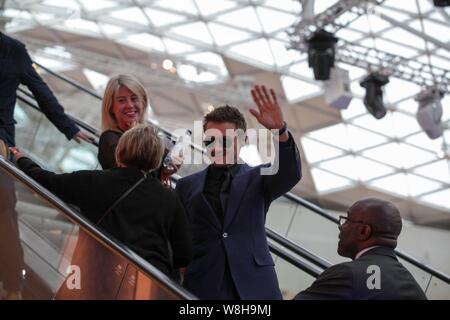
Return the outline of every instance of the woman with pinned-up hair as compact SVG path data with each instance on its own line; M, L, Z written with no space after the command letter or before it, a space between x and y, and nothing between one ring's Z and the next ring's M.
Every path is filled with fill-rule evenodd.
M138 125L126 131L119 140L115 153L116 167L106 170L87 170L61 174L57 174L45 170L14 148L10 148L17 160L19 167L32 178L66 202L74 205L80 208L81 213L109 234L127 246L167 275L171 275L174 269L185 267L191 259L191 241L187 218L183 207L173 191L166 188L155 178L150 173L160 166L164 148L163 143L155 128L148 125Z

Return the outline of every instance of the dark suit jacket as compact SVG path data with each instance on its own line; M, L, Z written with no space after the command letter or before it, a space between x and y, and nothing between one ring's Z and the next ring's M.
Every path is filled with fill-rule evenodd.
M70 140L79 130L75 123L67 117L62 106L58 102L56 98L48 87L32 66L32 61L28 54L24 44L0 32L0 139L4 140L9 146L15 146L14 138L15 134L14 127L15 123L14 118L14 110L16 99L16 91L20 83L26 85L33 94L39 106L48 119Z
M299 293L294 299L301 300L305 299L310 300L346 299L363 300L401 300L412 299L421 300L426 298L424 293L409 271L398 261L393 249L386 247L377 247L365 253L355 261L338 264L329 268L323 272L309 288ZM376 273L368 267L375 265L379 267L380 283L379 289L373 287L375 279L370 277L375 276ZM371 285L372 289L368 288L367 281Z
M192 243L189 231L187 218L182 205L173 191L166 188L157 180L149 176L125 198L105 217L100 225L107 232L164 272L170 274L172 267L176 268L185 267L191 258ZM42 169L31 160L27 158L22 158L17 162L21 169L35 180L65 201L80 207L82 213L96 224L103 215L113 204L119 198L143 176L140 170L132 167L111 169L102 171L80 171L64 174L56 174ZM170 248L173 252L173 260L170 256Z
M181 179L177 184L177 193L185 208L191 223L193 239L193 260L188 266L185 276L184 286L201 299L216 299L220 296L221 284L227 262L238 293L241 299L282 299L274 267L274 262L269 251L265 230L266 214L272 201L290 190L301 179L301 167L299 153L292 136L288 142L280 143L278 173L274 175L260 175L260 166L251 168L247 165L240 165L235 174L230 187L223 225L219 220L218 216L213 212L203 193L207 173L207 169Z
M117 165L115 155L115 153L120 137L124 134L121 132L110 130L106 130L101 134L99 139L98 158L99 162L103 169L110 169L118 166Z

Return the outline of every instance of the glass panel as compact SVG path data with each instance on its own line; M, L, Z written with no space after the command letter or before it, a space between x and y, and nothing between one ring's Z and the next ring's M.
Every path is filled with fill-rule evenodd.
M434 192L425 196L421 197L422 200L430 204L440 206L447 209L450 209L450 204L448 200L450 196L450 190L446 189L448 190L443 190L438 192Z
M212 2L208 0L195 0L196 3L202 15L205 16L216 14L223 11L228 10L236 6L238 4L225 0L216 0Z
M136 7L131 7L125 9L113 11L110 15L111 17L116 19L123 20L144 25L148 25L148 20L141 9Z
M427 292L426 292L428 299L439 300L446 300L450 299L450 286L446 283L434 277L431 280L430 284L429 284Z
M264 64L270 65L274 65L273 56L268 42L264 39L258 39L252 41L241 44L236 45L231 48L231 51L251 60L255 60Z
M415 266L400 258L399 260L411 273L420 286L426 294L427 298L435 300L440 299L450 299L450 285L439 279L435 277L423 270Z
M65 214L45 200L22 183L17 181L0 167L0 295L12 298L37 299L177 299L176 295L165 288L152 278L140 271L124 257L117 254L109 248L88 234L67 218Z
M290 263L283 259L279 257L275 257L275 268L279 282L279 286L283 296L283 300L289 300L293 298L301 291L307 288L314 282L315 278L303 271L299 269Z
M256 32L261 32L261 25L257 16L254 8L250 7L247 7L242 9L236 10L219 16L216 20L237 28L244 29Z
M228 27L215 23L209 23L209 29L211 32L217 45L220 46L224 46L229 44L235 42L250 38L251 34L247 32Z
M153 8L146 8L144 10L147 15L150 19L153 25L157 27L160 27L165 25L178 23L186 20L186 17L181 15L171 13L159 10L157 10Z
M60 104L64 107L65 111L78 119L87 123L96 128L100 129L101 125L101 100L85 92L62 80L51 74L47 73L41 68L37 67L38 72L50 88L55 94ZM96 91L100 94L102 94L102 89L104 88L99 87L100 91ZM28 88L22 87L26 90Z
M273 10L260 7L256 9L261 22L262 22L263 28L265 32L269 33L273 32L277 30L284 30L289 27L298 19L296 15L284 13L277 10Z
M337 254L337 247L339 230L338 230L337 225L329 221L308 209L297 204L296 214L289 232L287 238L301 245L306 249L327 260L333 263L338 263L349 260L342 257Z
M280 199L272 203L266 217L266 226L270 227L274 231L284 236L286 236L288 233L292 224L293 219L294 219L297 206L296 204L286 198L280 198Z
M425 271L400 258L398 258L398 259L403 266L408 269L424 292L426 292L426 290L431 278L431 275Z
M68 172L76 170L90 169L94 169L98 167L97 152L97 148L93 145L85 143L78 143L74 141L68 141L64 135L55 128L43 114L17 99L15 111L15 118L18 122L16 126L16 145L23 151L45 167L47 169L57 172Z

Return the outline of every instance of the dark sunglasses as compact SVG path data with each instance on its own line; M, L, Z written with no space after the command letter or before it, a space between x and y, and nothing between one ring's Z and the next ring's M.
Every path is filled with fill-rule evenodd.
M213 146L213 144L217 143L223 148L230 148L232 145L235 137L229 136L222 136L221 138L217 138L213 136L209 137L206 137L203 141L203 143L204 147L209 148Z

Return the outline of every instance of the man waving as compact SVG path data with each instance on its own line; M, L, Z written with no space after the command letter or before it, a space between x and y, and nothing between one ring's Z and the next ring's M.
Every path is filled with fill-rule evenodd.
M193 260L187 268L183 286L202 299L282 299L272 258L270 254L265 232L266 214L272 201L288 191L297 184L301 177L301 166L299 153L292 136L288 131L274 91L269 91L264 87L255 86L251 93L257 108L249 111L265 129L275 130L274 140L279 146L275 161L278 165L278 171L270 175L261 174L267 165L252 167L237 162L240 149L247 141L246 130L246 122L242 114L237 108L229 106L218 107L204 117L203 124L205 146L211 161L211 165L199 172L181 179L177 185L177 193L185 208L190 220L193 237Z

